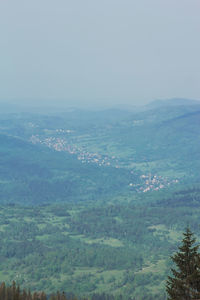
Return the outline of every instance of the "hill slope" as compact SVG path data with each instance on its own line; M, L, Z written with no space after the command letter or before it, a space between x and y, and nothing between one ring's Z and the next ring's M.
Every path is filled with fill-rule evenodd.
M123 193L126 189L130 180L130 176L133 177L127 170L117 170L111 167L105 167L101 168L95 165L84 164L75 158L76 157L67 153L59 153L43 146L33 145L20 139L4 135L0 135L0 181L1 189L0 196L1 202L19 202L28 204L33 203L43 203L61 201L77 201L97 199L112 194Z

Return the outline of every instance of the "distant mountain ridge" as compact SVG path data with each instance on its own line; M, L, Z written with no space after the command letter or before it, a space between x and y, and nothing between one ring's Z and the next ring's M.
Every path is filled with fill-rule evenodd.
M0 114L17 113L33 113L46 114L44 113L52 114L65 112L84 111L90 111L95 112L109 110L114 110L134 112L139 112L148 109L152 109L164 106L171 106L200 105L200 101L191 99L181 98L171 98L173 99L159 100L155 100L145 105L137 105L130 103L125 102L121 104L117 104L99 105L79 105L64 104L64 102L54 101L56 103L51 102L51 104L43 105L45 104L39 105L40 104L34 105L28 104L24 102L18 104L12 101L8 102L0 102Z
M153 109L166 106L186 106L195 105L200 106L200 100L195 100L183 98L171 98L173 99L159 100L155 100L151 102L144 107L148 108Z

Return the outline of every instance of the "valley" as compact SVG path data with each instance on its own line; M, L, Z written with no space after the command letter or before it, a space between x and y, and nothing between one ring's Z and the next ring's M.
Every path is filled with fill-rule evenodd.
M45 290L47 294L60 290L86 297L104 293L125 299L132 297L136 299L166 299L165 282L171 266L170 256L175 252L182 237L182 233L188 223L200 241L199 221L200 205L199 169L200 165L199 143L200 139L200 104L171 106L168 102L164 107L149 107L137 112L117 110L90 112L75 109L57 114L49 114L17 113L0 115L0 260L0 280L5 280L7 284L14 279L22 287Z

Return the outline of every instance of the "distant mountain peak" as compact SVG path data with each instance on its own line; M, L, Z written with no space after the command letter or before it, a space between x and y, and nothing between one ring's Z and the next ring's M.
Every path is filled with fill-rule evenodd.
M183 98L171 98L173 99L157 100L156 100L152 102L145 106L149 108L154 108L166 106L181 106L196 105L200 105L200 101L198 100L189 99Z

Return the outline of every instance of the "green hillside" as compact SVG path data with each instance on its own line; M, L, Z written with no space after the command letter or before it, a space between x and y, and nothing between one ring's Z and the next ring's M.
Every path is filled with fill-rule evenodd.
M11 202L15 203L34 204L48 203L60 201L78 201L97 200L110 195L122 194L127 191L128 183L133 179L137 180L137 177L126 170L118 170L112 167L106 168L101 168L95 165L82 164L76 157L67 153L62 153L51 150L43 146L34 145L18 138L2 135L0 135L0 183L1 187L0 194L0 199L1 203L7 203Z
M0 236L1 240L0 253L0 280L8 283L14 280L21 285L32 290L44 290L47 294L59 290L69 293L73 292L77 295L86 296L96 293L108 293L116 296L122 294L124 298L135 297L139 299L165 299L165 282L171 265L170 257L176 250L182 236L183 230L188 223L200 241L199 221L200 205L200 186L191 186L186 189L181 189L167 192L160 192L143 196L132 197L130 203L106 204L96 203L85 205L68 203L39 206L0 205Z

